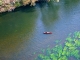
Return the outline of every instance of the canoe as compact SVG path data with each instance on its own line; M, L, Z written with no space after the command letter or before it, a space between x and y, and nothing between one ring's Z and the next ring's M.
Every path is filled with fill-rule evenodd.
M43 34L52 34L52 32L43 32Z

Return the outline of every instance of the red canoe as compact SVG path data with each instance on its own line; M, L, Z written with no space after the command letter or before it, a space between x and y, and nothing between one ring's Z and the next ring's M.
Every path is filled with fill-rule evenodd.
M43 34L52 34L52 32L43 32Z

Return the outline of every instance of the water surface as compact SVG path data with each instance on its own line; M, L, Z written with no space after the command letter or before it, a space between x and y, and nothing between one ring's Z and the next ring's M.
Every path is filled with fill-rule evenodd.
M0 60L32 60L36 57L38 53L40 53L41 49L46 49L50 44L50 47L54 47L56 43L55 44L55 40L61 40L61 44L64 43L65 39L69 33L72 33L76 31L80 31L80 2L79 0L75 1L77 0L72 1L74 0L69 1L71 0L62 0L58 3L54 2L47 3L49 4L45 3L40 3L35 6L36 7L25 6L27 7L22 7L15 9L15 11L7 13L0 14ZM46 35L42 33L46 31L50 31L54 34L48 35ZM35 51L37 54L33 54Z

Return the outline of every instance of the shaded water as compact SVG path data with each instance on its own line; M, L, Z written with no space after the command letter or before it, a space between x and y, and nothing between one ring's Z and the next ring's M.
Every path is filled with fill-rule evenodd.
M45 48L46 49L50 44L50 47L54 47L55 45L55 40L61 40L61 43L63 43L68 34L76 31L80 31L80 19L79 21L80 17L80 2L79 0L75 1L77 0L72 1L74 0L62 0L58 3L54 2L47 3L49 4L43 3L38 4L34 7L28 7L30 6L22 7L17 9L13 12L0 14L0 60L34 60L34 59L37 55L39 52L40 54L41 49ZM54 34L48 35L44 35L43 32L45 31L50 31ZM32 54L35 52L36 52L38 53L36 55Z

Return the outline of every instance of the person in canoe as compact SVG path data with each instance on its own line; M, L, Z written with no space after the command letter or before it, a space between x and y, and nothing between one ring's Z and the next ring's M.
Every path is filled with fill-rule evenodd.
M43 34L52 34L52 32L43 32Z

